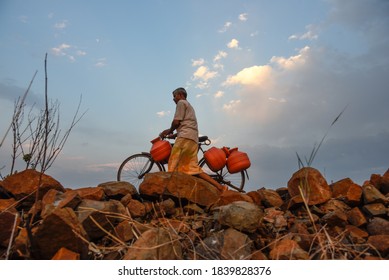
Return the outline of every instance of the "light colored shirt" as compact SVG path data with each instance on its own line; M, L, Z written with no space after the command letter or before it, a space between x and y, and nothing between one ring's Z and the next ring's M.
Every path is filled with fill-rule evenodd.
M190 103L186 100L179 100L176 105L176 109L174 117L175 120L181 120L180 125L177 129L177 137L185 138L190 139L198 143L198 128L197 119L193 108Z

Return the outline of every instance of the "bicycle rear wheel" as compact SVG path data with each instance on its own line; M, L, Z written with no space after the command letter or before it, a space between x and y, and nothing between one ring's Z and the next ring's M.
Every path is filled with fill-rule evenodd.
M163 171L163 167L157 162L153 160L150 154L146 153L142 153L138 154L134 154L123 161L118 170L117 175L117 181L126 181L134 185L138 189L139 185L143 180L145 174L150 173L156 172Z
M243 190L245 183L245 173L246 172L242 171L235 173L229 173L226 167L225 167L220 170L216 172L212 171L208 166L204 158L202 158L199 163L200 167L204 170L203 171L209 175L218 182L223 185L227 185L227 186L239 191L243 192Z

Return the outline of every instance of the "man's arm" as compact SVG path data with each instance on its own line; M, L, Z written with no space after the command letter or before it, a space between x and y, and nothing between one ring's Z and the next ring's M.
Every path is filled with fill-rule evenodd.
M181 120L174 119L171 124L171 127L168 129L167 129L162 132L161 132L159 136L162 138L164 138L168 135L173 134L174 131L180 126Z

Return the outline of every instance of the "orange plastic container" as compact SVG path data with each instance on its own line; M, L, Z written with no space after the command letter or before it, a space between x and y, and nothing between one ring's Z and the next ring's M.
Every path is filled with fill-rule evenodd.
M158 137L158 138L153 139L151 142L153 144L151 149L150 152L151 155L154 160L158 162L166 160L169 158L171 151L172 148L170 142L162 139Z
M236 173L249 168L251 165L251 163L247 154L243 152L238 151L238 147L230 150L230 154L227 160L227 168L230 173Z
M217 147L212 147L204 153L204 157L207 164L210 169L215 172L220 170L225 166L226 162L226 155L223 149L215 148Z

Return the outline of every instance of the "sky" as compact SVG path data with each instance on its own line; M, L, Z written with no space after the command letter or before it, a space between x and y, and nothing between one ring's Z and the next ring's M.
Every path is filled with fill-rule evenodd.
M72 131L62 152L47 173L69 188L92 187L104 182L116 180L117 167L128 155L151 150L151 141L163 130L170 127L175 108L171 92L178 87L185 87L188 93L188 101L195 107L201 135L207 135L216 147L237 147L250 157L249 181L245 185L245 191L267 188L274 189L286 186L289 179L299 168L297 154L304 160L326 135L311 165L320 171L329 183L348 178L361 185L372 174L383 174L389 167L389 0L292 0L288 1L244 0L186 0L101 1L49 0L24 1L18 0L0 0L0 138L4 136L12 117L15 100L25 92L34 74L38 71L26 100L27 109L34 105L35 110L43 108L45 87L44 59L47 52L48 94L50 99L59 103L61 129L66 130L82 97L80 111L86 113ZM12 135L10 133L0 151L1 174L6 175L10 165ZM343 113L333 126L330 125L343 110Z

